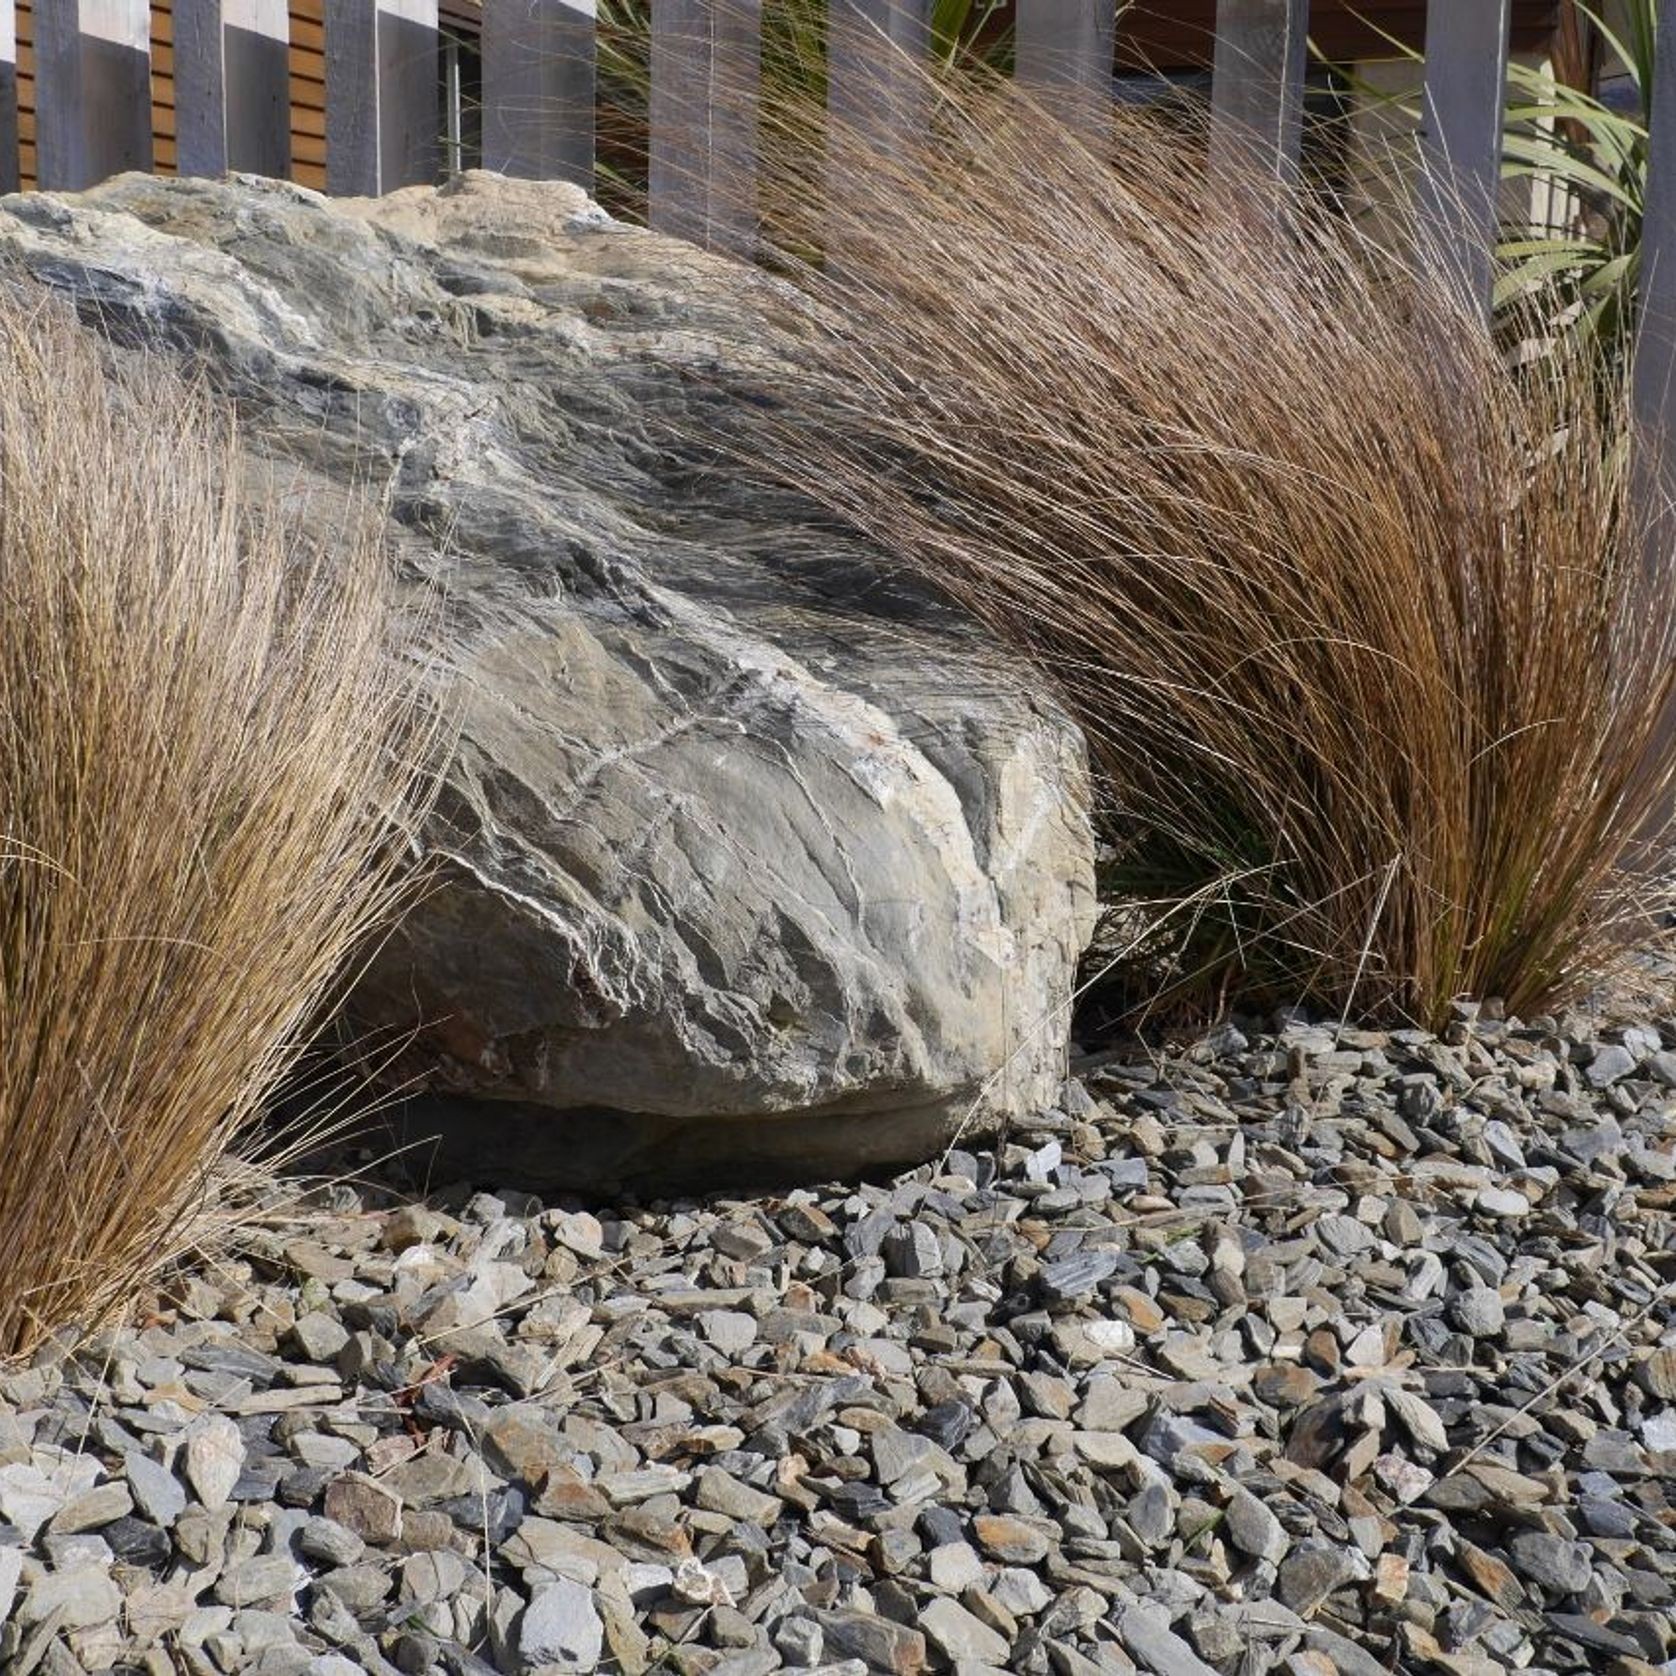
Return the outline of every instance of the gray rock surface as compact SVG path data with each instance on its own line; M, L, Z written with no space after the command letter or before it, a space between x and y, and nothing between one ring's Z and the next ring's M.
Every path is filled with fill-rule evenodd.
M122 177L80 198L33 194L0 203L0 261L24 265L121 341L163 344L201 365L241 403L251 448L293 476L317 521L339 519L355 482L382 491L409 567L445 588L446 649L463 732L425 848L435 882L355 997L359 1023L392 1033L422 1027L396 1075L420 1074L438 1102L412 1116L475 1152L497 1137L502 1177L589 1185L780 1163L812 1171L923 1155L978 1105L1018 1114L1051 1099L1062 1072L1060 1018L1093 909L1082 751L1072 729L980 648L962 623L774 493L746 487L692 439L732 382L772 375L737 297L769 283L649 234L607 222L574 188L476 175L373 202L332 202L285 184ZM500 1102L493 1127L458 1098Z

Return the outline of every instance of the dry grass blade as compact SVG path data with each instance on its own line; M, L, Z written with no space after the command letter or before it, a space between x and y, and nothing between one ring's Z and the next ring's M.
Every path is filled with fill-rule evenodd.
M428 734L396 649L386 559L376 542L350 532L328 552L244 483L231 416L154 365L108 379L91 338L54 306L0 307L0 1158L0 1352L19 1351L65 1320L96 1321L187 1238L217 1162L293 1062L347 963L397 903L400 834Z
M999 88L976 96L938 93L934 145L897 161L852 135L769 145L775 201L803 201L835 259L822 267L786 259L814 303L804 379L764 420L749 452L960 599L1057 689L1086 730L1102 777L1119 893L1212 904L1147 949L1152 977L1193 973L1214 989L1236 968L1245 992L1435 1022L1456 993L1494 994L1523 1009L1564 994L1650 925L1673 760L1663 713L1676 638L1676 554L1651 550L1627 492L1621 392L1576 360L1509 370L1448 284L1393 271L1343 226L1305 207L1254 215L1252 195L1206 181L1201 136L1142 113L1120 113L1105 136L1070 133Z

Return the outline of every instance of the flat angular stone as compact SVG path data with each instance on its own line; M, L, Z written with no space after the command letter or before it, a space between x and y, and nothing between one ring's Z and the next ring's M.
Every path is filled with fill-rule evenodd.
M236 1608L256 1605L268 1601L287 1599L305 1581L305 1572L287 1555L257 1555L229 1566L216 1581L214 1593L216 1600Z
M183 1456L184 1476L200 1502L211 1509L225 1505L245 1468L246 1450L243 1438L236 1424L223 1416L209 1415L197 1421L187 1433Z
M888 1676L917 1676L929 1667L926 1640L921 1632L868 1613L853 1611L837 1611L816 1614L823 1631L827 1658L853 1658L861 1661L869 1671L883 1672Z
M536 1587L518 1628L519 1654L527 1666L556 1665L571 1671L590 1672L598 1667L603 1647L604 1627L590 1590L570 1580L563 1579Z
M83 1630L114 1621L122 1608L122 1595L105 1567L94 1564L46 1573L28 1587L18 1607L18 1619L25 1627L53 1619L65 1630Z
M1243 1489L1236 1489L1230 1497L1226 1511L1226 1529L1228 1538L1241 1553L1277 1566L1292 1545L1282 1525L1259 1499Z
M1476 1286L1457 1292L1451 1300L1449 1311L1452 1319L1460 1329L1475 1338L1494 1338L1502 1333L1505 1321L1505 1307L1498 1291L1488 1286Z
M1333 1591L1366 1573L1366 1564L1350 1551L1322 1543L1295 1549L1280 1566L1277 1590L1280 1600L1289 1608L1306 1618L1316 1611Z
M1568 1595L1580 1593L1588 1585L1593 1569L1589 1546L1545 1532L1523 1531L1513 1536L1508 1545L1511 1564L1526 1579L1536 1583L1551 1594Z
M1006 1639L950 1598L942 1596L930 1601L919 1615L918 1626L930 1642L953 1664L978 1664L1003 1669L1011 1649Z
M186 1490L175 1474L151 1458L136 1451L129 1451L124 1457L124 1472L134 1503L149 1520L166 1530L187 1506Z
M956 1596L966 1589L982 1583L985 1575L984 1566L977 1552L967 1542L953 1542L933 1548L928 1556L928 1571L933 1587Z
M1117 1253L1108 1251L1092 1251L1077 1254L1046 1266L1041 1270L1040 1281L1044 1294L1051 1299L1067 1301L1085 1296L1096 1290L1101 1283L1116 1273L1118 1265Z
M701 1507L764 1529L771 1527L782 1512L784 1504L780 1499L758 1490L718 1467L708 1467L701 1470L697 1479L696 1502Z
M346 1528L364 1541L376 1545L387 1545L401 1537L403 1500L379 1481L360 1473L349 1473L334 1479L327 1485L324 1496L324 1511L327 1517Z
M1608 1087L1635 1071L1638 1063L1636 1056L1623 1046L1615 1043L1604 1043L1596 1050L1585 1071L1586 1078L1591 1087L1599 1089Z
M130 1490L124 1482L109 1482L81 1492L70 1499L54 1514L47 1526L48 1532L59 1537L99 1529L130 1513L134 1504Z
M1650 1395L1663 1402L1676 1402L1676 1346L1665 1346L1655 1350L1638 1365L1635 1372L1636 1382Z
M365 1553L366 1543L359 1534L331 1517L308 1518L297 1535L298 1551L308 1557L333 1566L355 1565Z
M1166 1616L1146 1606L1129 1606L1113 1614L1121 1645L1141 1669L1157 1676L1217 1676L1217 1672L1196 1655L1188 1643L1174 1633Z

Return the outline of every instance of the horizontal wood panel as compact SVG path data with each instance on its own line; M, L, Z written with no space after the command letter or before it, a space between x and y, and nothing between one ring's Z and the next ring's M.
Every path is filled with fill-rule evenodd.
M319 140L323 157L325 138L324 113L294 108L292 113L291 132L294 142L298 137ZM157 103L154 107L154 144L166 140L173 142L177 132L175 110L172 104ZM158 172L172 172L172 164L170 169Z

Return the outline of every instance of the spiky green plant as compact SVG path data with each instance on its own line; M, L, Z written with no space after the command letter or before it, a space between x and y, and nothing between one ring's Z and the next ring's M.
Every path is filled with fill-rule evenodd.
M1622 27L1615 29L1589 0L1572 0L1576 11L1623 67L1629 96L1623 109L1563 80L1550 62L1536 65L1509 63L1503 129L1503 176L1533 185L1529 219L1505 219L1498 242L1494 304L1504 332L1549 342L1567 339L1602 355L1620 369L1629 343L1640 271L1641 226L1648 158L1646 111L1655 68L1658 0L1625 0ZM1348 67L1337 69L1357 96L1399 109L1413 125L1419 118L1418 102L1374 87ZM1424 55L1393 35L1383 35L1393 54L1421 64Z
M1614 32L1600 12L1579 0L1576 7L1622 64L1636 97L1633 111L1612 108L1590 92L1567 85L1548 68L1511 64L1504 148L1504 174L1549 184L1551 211L1543 222L1524 228L1509 226L1499 247L1501 266L1495 292L1498 308L1527 313L1532 299L1546 300L1549 323L1596 346L1613 360L1620 359L1627 345L1639 280L1642 215L1648 159L1647 99L1654 72L1658 0L1626 0L1624 28Z

